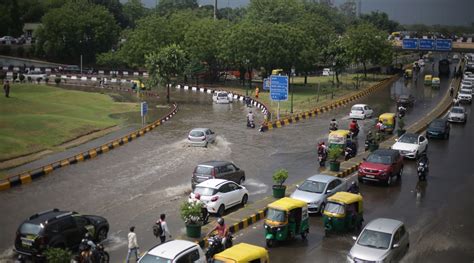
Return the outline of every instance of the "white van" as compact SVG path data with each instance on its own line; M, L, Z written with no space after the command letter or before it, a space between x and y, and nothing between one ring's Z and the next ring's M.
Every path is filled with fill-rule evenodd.
M222 104L227 104L233 101L232 94L230 94L224 91L218 91L213 93L213 100L215 103Z

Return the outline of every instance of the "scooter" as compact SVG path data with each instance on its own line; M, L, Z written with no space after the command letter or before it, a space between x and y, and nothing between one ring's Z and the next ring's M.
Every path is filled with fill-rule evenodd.
M247 127L250 128L255 128L255 125L253 119L251 122L247 117Z
M354 128L356 129L350 129L350 133L351 131L353 135L353 137L357 137L359 132L359 128Z
M206 225L207 224L209 219L209 215L210 215L206 207L203 206L201 212L200 221L204 224L202 225Z
M209 245L205 254L206 256L207 262L213 262L213 257L214 255L219 253L228 248L232 247L233 244L232 240L232 236L230 235L226 238L226 242L225 247L222 245L222 241L221 237L217 235L213 235L208 238L208 243Z
M399 118L403 118L404 117L406 113L406 109L404 108L399 108L398 110L398 114Z
M345 152L345 159L346 161L354 157L355 157L355 153L353 149L349 147L346 147Z
M327 153L323 152L324 153L318 153L318 160L320 167L325 167L325 163L327 159Z
M428 171L428 166L427 159L424 159L419 161L417 171L419 181L425 181Z

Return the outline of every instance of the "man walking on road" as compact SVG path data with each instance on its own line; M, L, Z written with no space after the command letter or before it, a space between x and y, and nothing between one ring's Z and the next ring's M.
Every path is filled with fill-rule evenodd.
M167 233L170 239L172 237L169 231L167 224L165 220L166 215L161 213L160 218L156 223L161 225L161 229L162 229L160 236L161 243L164 243L166 240L166 235Z
M135 227L133 225L131 228L130 226L130 231L128 234L128 252L126 260L127 263L129 263L130 257L132 253L134 253L136 258L136 261L138 261L139 257L139 246L138 246L136 233L134 233L134 231Z
M449 90L450 96L453 97L454 92L454 88L451 86Z
M5 97L8 98L9 98L10 88L9 81L7 80L3 86L4 91L5 93Z

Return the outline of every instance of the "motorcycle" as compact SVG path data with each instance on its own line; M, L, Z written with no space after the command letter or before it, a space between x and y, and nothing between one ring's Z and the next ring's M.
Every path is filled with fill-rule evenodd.
M355 157L355 153L353 149L349 147L348 146L345 150L345 159L346 161L354 157Z
M428 170L428 159L425 157L421 157L418 163L417 172L419 181L423 181L427 179L426 178Z
M404 108L399 108L398 110L398 114L399 118L403 118L404 117L406 113L406 109Z
M208 211L206 207L202 207L201 213L200 220L203 224L204 225L208 223L210 213Z
M247 127L250 128L255 128L255 125L253 120L250 121L247 117Z
M325 152L322 152L318 153L318 160L320 167L324 167L325 165L325 164L327 157L327 153Z
M360 193L358 185L354 183L354 184L351 185L347 191L347 192L355 194L359 194Z
M233 243L232 241L232 237L230 234L226 239L226 241L225 248L222 244L222 238L217 235L213 235L208 238L208 243L209 245L207 250L205 254L206 256L207 262L213 262L213 256L223 251L227 248L232 247Z
M359 132L359 128L357 128L353 129L355 128L351 129L350 130L351 133L352 131L353 137L357 137Z
M102 243L95 245L95 247L91 245L92 241L85 239L83 239L79 247L79 254L81 259L80 262L106 263L109 263L110 259L110 256L108 252L106 252Z

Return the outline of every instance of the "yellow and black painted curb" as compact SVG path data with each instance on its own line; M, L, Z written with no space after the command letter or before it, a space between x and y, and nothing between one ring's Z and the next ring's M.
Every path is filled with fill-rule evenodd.
M229 227L229 231L232 235L239 231L248 227L265 218L265 217L267 213L267 208L266 208L262 210L261 210L254 214L246 218L245 218ZM205 248L209 246L208 241L206 237L196 242L203 248Z
M0 181L0 191L5 190L32 182L32 181L45 176L53 172L53 171L69 165L74 164L95 158L99 155L110 151L119 147L144 135L172 118L178 111L178 104L173 104L171 110L164 116L152 123L142 128L128 134L120 138L113 140L98 147L93 148L79 154L63 159L57 161L32 170L26 171L9 177Z
M354 94L342 98L333 102L328 105L317 108L313 110L297 114L295 116L281 120L277 120L272 122L267 122L263 124L260 130L263 132L271 130L276 128L280 128L303 120L308 119L341 107L370 94L382 87L386 87L386 86L394 81L400 77L397 75L395 75L385 80Z

